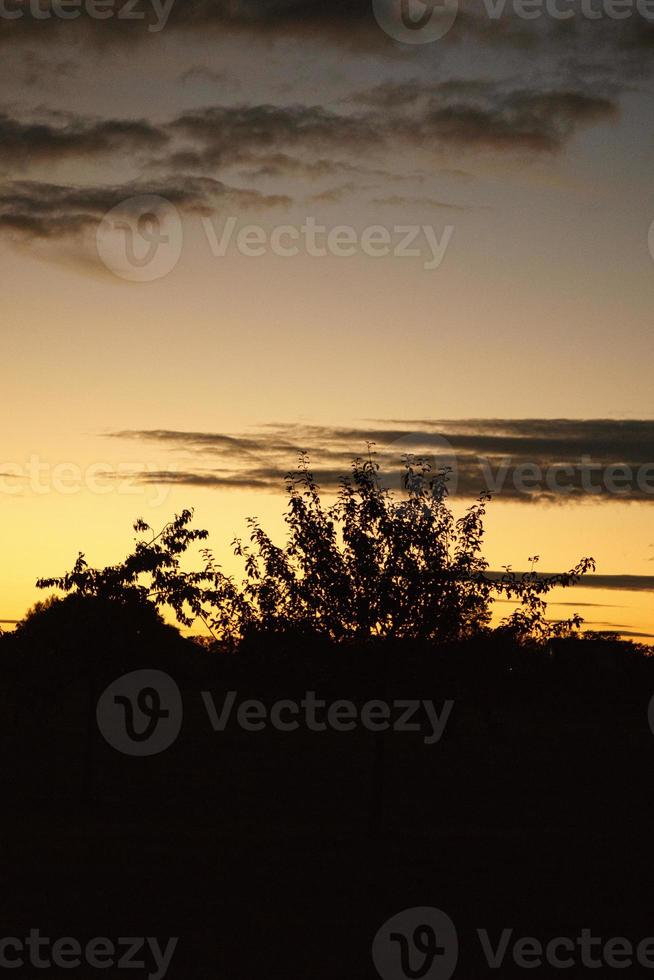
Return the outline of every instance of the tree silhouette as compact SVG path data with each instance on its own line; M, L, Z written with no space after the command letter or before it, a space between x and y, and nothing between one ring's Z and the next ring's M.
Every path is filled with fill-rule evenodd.
M287 475L288 504L285 519L289 533L285 547L277 546L255 518L249 518L250 543L235 538L233 548L244 564L245 576L241 584L225 574L207 547L200 550L204 566L197 572L182 571L181 558L194 543L207 541L207 531L191 527L193 512L186 509L157 534L142 520L134 528L143 535L123 563L98 570L89 568L82 553L70 572L59 578L40 579L36 585L123 603L150 603L171 608L182 625L189 626L201 619L215 639L232 646L254 632L319 635L338 643L376 639L454 643L489 632L493 599L503 596L519 604L499 629L518 641L545 640L571 632L582 624L579 616L557 624L547 622L545 595L556 586L570 586L595 567L592 559L583 559L567 573L544 577L533 570L519 576L508 567L500 578L488 575L488 565L481 553L488 494L484 494L457 520L448 504L448 469L432 472L427 460L409 455L403 456L405 494L397 498L381 483L378 464L369 446L368 457L354 459L350 475L342 480L336 502L325 507L305 453L301 454L297 468Z

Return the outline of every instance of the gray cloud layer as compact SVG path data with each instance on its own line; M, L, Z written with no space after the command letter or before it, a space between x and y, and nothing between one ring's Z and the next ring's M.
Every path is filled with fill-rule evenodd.
M149 441L171 451L171 466L142 477L149 482L221 488L279 490L299 451L309 451L319 484L327 490L335 490L354 456L365 454L367 442L374 442L384 481L391 487L401 486L402 454L426 455L434 470L446 466L452 470L452 492L462 497L475 497L488 490L501 500L559 502L589 500L654 502L654 421L644 420L536 420L390 421L359 428L335 428L315 426L270 425L251 434L235 434L158 430L113 432L111 437Z
M73 117L64 117L58 125L44 122L15 119L3 112L0 116L0 166L22 166L33 163L46 163L74 158L92 158L111 154L160 149L170 139L166 132L144 120L91 120Z
M166 2L155 4L149 0L117 0L110 5L111 17L91 17L87 4L80 4L76 18L47 17L53 5L42 0L37 19L29 5L17 0L7 0L6 8L21 12L21 17L0 19L0 43L15 44L27 40L44 44L71 37L103 45L137 43L152 36L152 31L164 30L211 38L242 36L263 41L286 40L305 42L320 47L326 45L402 60L407 50L384 34L374 18L372 0L246 0L175 0L168 10ZM517 16L510 2L487 4L474 0L460 0L458 14L451 30L438 43L457 45L466 40L485 46L530 53L546 44L574 50L582 45L600 55L620 49L631 57L632 63L651 50L654 40L653 26L638 15L620 21L603 15L595 19L579 16L563 21L545 14L535 21ZM490 16L487 6L501 8L498 16Z
M249 167L251 177L276 175L317 180L340 173L352 178L336 188L326 188L311 197L313 201L334 201L372 186L356 182L387 173L382 166L359 166L360 159L378 161L387 151L410 146L435 156L444 146L500 152L559 152L580 126L614 118L618 107L612 100L578 91L499 90L496 84L480 81L440 84L414 98L419 85L382 86L357 96L358 112L338 112L319 106L214 106L184 113L167 123L156 125L145 120L116 119L100 121L61 113L49 122L0 115L0 168L10 175L33 164L53 164L74 159L80 161L116 156L150 161L151 172L177 175L145 178L119 186L63 186L24 180L8 180L0 188L0 229L29 237L67 237L97 221L120 201L134 194L158 194L185 210L203 208L210 214L215 199L228 196L235 207L291 204L288 197L264 195L255 187L229 188L213 176L225 167ZM450 207L457 205L427 196L389 195L375 197L371 203L399 206ZM396 112L381 109L380 102L387 102Z
M612 99L578 90L540 90L529 88L504 91L489 81L431 86L429 90L417 80L397 86L385 85L361 94L350 101L363 107L356 114L337 112L318 106L218 106L186 113L171 123L169 130L193 144L173 154L172 162L186 168L211 168L239 162L256 163L258 154L276 154L277 170L297 168L296 160L288 156L288 149L308 155L307 168L324 154L346 154L373 159L386 149L411 146L430 154L448 147L478 151L550 153L560 151L581 127L617 118L618 106Z
M147 183L135 182L111 186L64 186L32 181L13 181L0 186L0 231L22 240L75 238L87 231L95 231L107 212L120 205L128 212L132 200L138 203L140 197L155 195L172 204L185 213L212 214L221 202L228 202L239 208L255 207L260 208L289 204L291 200L282 196L267 196L255 191L236 190L210 178L181 176Z
M308 178L350 174L386 175L385 169L359 165L362 153L373 157L385 149L411 146L434 152L445 146L543 152L559 151L581 126L613 119L619 109L613 99L584 91L523 88L504 90L490 81L437 84L428 89L417 80L409 84L380 86L350 99L359 111L336 111L317 105L217 105L186 112L163 124L131 119L100 120L59 113L55 123L0 114L0 166L6 169L27 164L143 152L154 154L176 141L176 145L162 160L177 167L209 169L239 163L259 166L263 176L300 175Z

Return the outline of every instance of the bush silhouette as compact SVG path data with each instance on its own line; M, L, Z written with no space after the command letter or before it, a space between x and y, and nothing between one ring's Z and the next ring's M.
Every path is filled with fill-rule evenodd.
M53 597L34 606L18 626L13 636L17 644L34 649L39 649L45 654L58 655L88 650L95 652L143 649L167 641L180 641L177 631L165 623L156 607L146 602L124 601L119 604L102 598L72 593L63 599Z
M277 546L255 518L249 518L250 542L233 541L234 553L244 561L245 577L241 583L224 574L208 547L201 548L202 568L194 573L181 570L181 558L194 543L207 541L207 531L191 528L192 510L183 511L157 535L141 520L134 527L142 536L124 562L98 570L89 568L82 553L71 571L62 577L39 580L38 586L124 604L169 606L181 624L189 627L199 618L218 642L232 647L255 633L321 637L336 643L387 640L417 640L450 645L489 633L493 599L502 596L518 601L518 608L501 623L500 632L518 643L571 634L583 622L577 615L562 623L548 623L545 596L553 587L572 585L595 566L588 557L564 574L543 577L533 570L538 558L531 558L532 571L519 576L507 567L503 576L490 576L481 553L484 530L483 522L489 495L484 494L457 520L448 503L448 470L432 473L428 461L408 455L403 457L405 494L397 498L382 484L373 452L365 458L354 459L350 476L343 479L335 504L324 506L305 453L287 479L288 506L285 517L289 536L284 548Z

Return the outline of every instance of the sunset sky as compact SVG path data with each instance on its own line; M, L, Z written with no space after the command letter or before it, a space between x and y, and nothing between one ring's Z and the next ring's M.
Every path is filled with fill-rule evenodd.
M555 599L553 619L579 609L589 627L644 638L654 636L654 417L652 377L654 272L653 96L654 26L633 3L624 19L612 18L599 0L592 20L576 2L559 2L573 17L524 19L511 2L495 20L483 3L460 3L452 28L436 40L408 44L389 35L378 21L399 25L399 0L251 0L174 0L164 25L160 4L139 0L144 19L118 17L124 0L108 5L113 16L96 20L83 2L77 19L63 20L50 5L5 1L0 14L0 243L5 423L0 458L0 620L16 620L40 597L34 580L69 569L80 549L94 565L123 558L140 515L157 528L183 507L192 507L226 568L237 571L228 544L254 513L282 539L283 479L301 448L309 451L328 491L370 440L388 461L416 449L455 466L457 509L486 487L483 476L510 459L508 474L490 507L486 553L491 567L526 568L528 556L539 555L542 571L562 571L587 554L597 560L597 580ZM588 493L577 482L583 457L600 482L614 464L629 467L621 492ZM165 237L153 266L125 261L129 228L139 230L142 259L153 231ZM555 465L575 465L575 492L553 492L545 479ZM513 466L537 465L544 477L527 491L516 490ZM326 228L318 245L306 241L307 224ZM216 244L229 226L233 236L220 255Z

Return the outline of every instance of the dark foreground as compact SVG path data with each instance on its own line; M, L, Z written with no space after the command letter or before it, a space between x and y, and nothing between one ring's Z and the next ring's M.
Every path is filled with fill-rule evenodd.
M156 937L163 949L171 936L179 939L165 974L174 980L267 980L363 980L379 976L370 953L374 937L387 919L407 909L434 907L448 914L458 934L459 961L452 975L448 935L442 932L432 961L412 945L424 915L413 913L406 931L409 970L397 957L381 968L385 980L536 976L613 976L619 963L625 976L654 976L654 950L638 964L635 947L654 934L654 739L648 724L648 702L654 691L654 663L634 652L612 644L560 644L552 651L518 651L492 643L451 652L404 647L343 652L262 644L237 656L209 655L170 635L156 641L130 638L118 650L110 634L65 651L39 637L0 643L4 664L0 722L4 833L2 837L2 937L73 937L82 947L95 938ZM358 710L369 701L431 700L439 713L447 700L454 703L439 740L425 745L425 732L309 730L304 720L296 731L245 731L233 716L223 732L214 731L200 692L211 692L218 711L228 691L271 707L279 699L301 701L309 690L327 702L349 700ZM183 703L182 729L169 748L142 758L121 753L102 737L96 715L97 698L115 678L138 669L163 670L177 683ZM25 946L13 977L159 976L150 958L129 973L105 952L105 966L35 967ZM492 948L511 930L502 966L489 967L477 930L487 930ZM556 936L572 941L547 958L514 943L531 936L544 947ZM623 944L605 945L619 936L633 944L632 966ZM602 941L583 950L583 929ZM14 946L3 950L7 960L20 955Z

